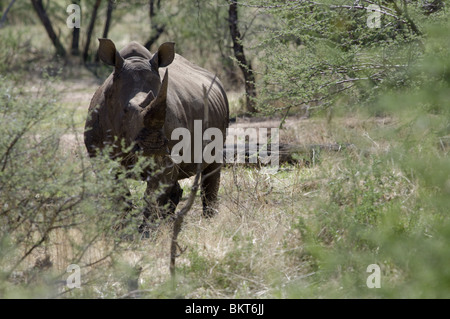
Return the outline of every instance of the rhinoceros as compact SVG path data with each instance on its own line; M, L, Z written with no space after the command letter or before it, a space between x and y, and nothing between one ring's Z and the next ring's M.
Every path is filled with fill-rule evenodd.
M226 93L222 84L213 74L175 53L174 43L168 42L161 45L154 55L138 42L131 42L118 52L112 39L99 39L98 55L103 62L114 67L112 73L96 91L92 98L85 126L84 140L89 156L94 157L107 145L111 146L110 156L120 161L127 169L135 164L137 156L153 157L161 173L155 175L155 170L147 170L139 177L147 182L146 197L157 194L156 200L144 210L144 222L139 228L140 233L147 228L147 221L157 217L164 218L173 213L182 196L182 190L178 181L196 174L198 164L192 162L175 164L170 156L172 148L178 141L171 140L171 132L179 127L188 129L193 139L194 120L204 120L204 114L208 114L208 127L218 128L222 132L224 144L229 120L229 107ZM203 207L203 215L207 217L215 215L220 180L220 168L222 164L217 162L210 163L202 162L201 167L202 177L201 188L201 195ZM208 99L208 111L204 113L204 87L209 88ZM199 148L191 147L191 159L195 156L194 151ZM163 191L157 191L161 185L165 185Z

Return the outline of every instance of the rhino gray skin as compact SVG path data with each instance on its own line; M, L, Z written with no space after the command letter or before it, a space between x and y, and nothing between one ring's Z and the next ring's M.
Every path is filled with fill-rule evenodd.
M106 145L113 145L114 152L110 156L119 160L127 168L135 163L137 154L154 158L163 172L159 174L149 171L145 172L142 177L147 183L146 197L151 197L162 183L168 186L144 212L145 220L165 217L174 211L183 193L178 180L195 175L197 164L193 163L194 154L191 154L191 163L173 164L169 155L173 146L180 141L170 141L172 131L177 128L187 128L194 138L194 120L204 119L203 86L208 88L212 85L209 95L209 126L222 130L224 143L229 120L229 108L226 93L220 81L210 72L190 62L174 52L174 43L163 43L156 53L152 55L145 47L133 41L119 52L112 41L108 39L100 39L98 54L103 62L114 67L114 71L96 91L89 106L89 114L85 126L84 141L90 157L94 157ZM202 175L211 174L202 180L201 187L204 216L210 216L214 213L220 181L220 163L202 163ZM128 148L133 147L131 152L127 153L121 148L121 139ZM144 230L146 224L142 224L139 231ZM167 204L166 210L160 209ZM193 140L191 150L194 151Z

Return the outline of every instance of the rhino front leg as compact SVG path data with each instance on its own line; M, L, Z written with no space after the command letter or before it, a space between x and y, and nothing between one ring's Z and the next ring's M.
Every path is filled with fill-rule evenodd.
M174 214L177 206L181 199L182 198L183 190L178 182L176 182L174 186L173 186L168 194L165 194L164 202L160 203L164 206L168 204L168 206L167 210L168 214Z
M146 193L147 202L147 206L144 211L144 220L139 228L139 232L144 232L149 229L153 228L162 220L166 219L168 216L173 215L178 204L181 199L183 191L179 183L175 181L175 183L165 188L161 194L155 199L155 195L158 190L154 189L154 187L148 183Z
M203 217L210 217L214 216L217 212L218 193L220 184L220 176L221 164L208 166L202 173L201 191L201 195L203 207Z
M132 210L133 206L131 199L131 194L128 188L121 189L119 194L116 194L115 199L115 206L118 207L118 212L119 214L115 224L113 227L116 231L120 231L126 228L129 223L129 215Z

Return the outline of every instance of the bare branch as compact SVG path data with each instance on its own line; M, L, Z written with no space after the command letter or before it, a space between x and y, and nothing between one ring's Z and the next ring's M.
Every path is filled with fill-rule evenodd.
M177 254L177 248L179 245L177 240L179 235L184 218L193 205L199 186L200 182L200 178L202 170L202 163L198 163L197 166L196 173L193 185L192 185L190 194L186 203L181 210L176 213L173 228L173 232L171 244L170 255L170 272L173 279L174 279L176 274L175 265ZM204 85L203 88L204 114L204 119L203 128L206 129L209 124L209 108L208 97L213 85L216 81L216 75L215 75L208 90Z
M66 52L64 48L54 30L52 26L51 22L43 5L42 0L31 0L31 2L38 16L45 28L49 37L51 40L56 50L56 53L61 56L64 57L66 56Z
M11 0L8 6L2 16L0 20L0 28L2 28L4 23L6 20L7 15L13 4L14 4L15 0Z

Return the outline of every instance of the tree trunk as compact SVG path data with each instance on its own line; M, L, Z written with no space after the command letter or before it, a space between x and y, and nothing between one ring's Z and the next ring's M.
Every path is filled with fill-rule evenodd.
M103 38L107 38L108 36L109 29L112 16L112 12L114 7L114 0L108 0L107 14L106 17L105 26L104 24Z
M80 32L80 28L73 28L72 39L71 51L71 55L76 56L77 56L80 54L79 45Z
M156 15L155 8L155 0L150 0L149 3L149 13L151 29L151 35L150 39L146 42L144 46L149 50L150 50L151 46L157 41L164 31L165 29L165 25L153 24L153 19ZM160 8L160 0L157 0L157 2L156 6L159 11Z
M80 52L79 48L80 30L80 28L74 27L73 30L72 35L71 54L71 55L75 56L79 56ZM74 0L73 3L79 5L80 7L80 0Z
M51 22L43 6L42 1L43 0L31 0L33 6L37 14L45 28L56 50L57 55L64 57L66 56L66 51L62 45L53 29Z
M278 160L279 164L287 163L292 164L299 162L300 158L311 163L315 161L314 157L321 152L341 152L350 149L354 149L357 147L353 144L345 143L341 144L337 143L329 144L313 144L297 145L282 143L278 143L278 149L272 153L272 142L268 145L259 143L253 147L257 150L266 149L267 152L271 154L270 156L278 156ZM250 163L250 159L255 153L250 147L249 143L239 144L227 144L224 149L224 154L232 154L232 158L226 158L225 163L226 166L234 165L236 160L235 156L238 154L238 150L243 149L244 151L244 160L245 164L250 166L255 165L265 165L258 160L258 163Z
M92 33L94 28L95 22L97 15L98 9L101 3L101 0L96 0L93 10L91 18L87 32L87 37L83 55L83 61L87 63L89 49Z
M242 44L242 37L239 30L238 25L238 14L237 1L230 0L229 9L229 25L231 36L233 42L233 46L234 54L242 71L244 76L246 96L246 106L247 112L252 113L256 112L255 104L252 98L256 97L255 81L254 74L252 69L251 62L246 59L244 52L244 48Z
M114 0L108 0L108 4L106 18L103 32L102 37L104 38L108 38L108 34L111 22L112 14L112 12L114 8ZM99 62L99 57L97 53L94 61Z

